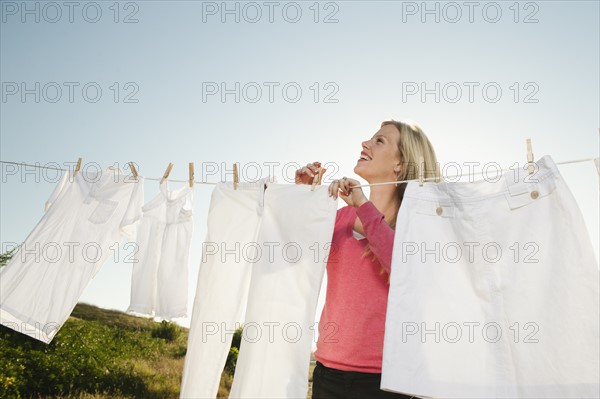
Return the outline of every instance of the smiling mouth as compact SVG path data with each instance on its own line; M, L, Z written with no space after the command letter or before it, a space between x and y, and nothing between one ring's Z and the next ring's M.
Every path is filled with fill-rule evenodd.
M362 161L369 161L372 159L367 156L363 155L362 154L358 160L359 162Z

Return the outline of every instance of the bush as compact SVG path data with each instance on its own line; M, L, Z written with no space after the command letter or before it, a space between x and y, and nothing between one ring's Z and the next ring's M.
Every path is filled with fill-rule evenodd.
M135 337L131 334L119 337L119 332L98 325L88 326L84 321L70 320L61 330L52 342L48 345L4 327L0 330L2 368L7 371L4 375L0 390L0 397L46 395L67 395L81 391L94 393L99 391L117 394L133 394L144 390L144 382L134 373L132 368L116 361L130 354L140 355L140 349L136 348Z
M70 317L50 344L46 344L0 325L0 398L78 397L84 394L106 397L122 397L161 398L178 396L184 358L176 358L171 354L181 351L182 339L172 343L166 340L152 338L153 331L159 331L167 337L187 336L185 330L168 326L164 327L151 321L125 315L120 312L108 311L79 304L74 311L79 317ZM130 322L108 325L95 319L103 312L102 318L117 320L131 318ZM168 363L168 369L163 368Z
M170 342L175 341L180 335L180 330L179 326L174 323L164 320L152 329L151 337L156 338L161 338L166 340Z
M224 370L232 376L233 376L237 362L238 357L239 353L239 348L241 344L241 341L243 330L242 326L235 331L232 340L232 344L229 352L227 358Z
M227 357L226 366L225 364L225 369L229 374L233 376L235 371L236 363L237 365L237 360L239 353L239 349L235 347L231 347Z
M6 265L10 260L13 256L15 252L17 249L17 247L14 248L4 253L0 254L0 267L6 266Z
M232 340L232 347L240 348L243 330L242 326L241 328L240 326L234 333Z

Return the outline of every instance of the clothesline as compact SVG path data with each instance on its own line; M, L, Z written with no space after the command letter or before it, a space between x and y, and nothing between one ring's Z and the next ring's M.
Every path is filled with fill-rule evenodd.
M577 163L594 161L598 172L600 175L600 168L598 158L584 158L582 159L578 159L556 162L556 165L563 165ZM40 169L45 169L61 171L67 171L67 169L21 163L0 160L0 163L11 164L32 167ZM393 184L407 183L413 181L418 181L418 179L410 179L412 180L394 181L382 182L367 184L362 184L354 187L365 187L386 185ZM195 181L194 179L194 184L203 184L216 185L216 182L209 182ZM188 183L190 180L181 180L169 179L170 182L184 183ZM461 174L457 175L449 176L442 176L446 179L460 177L464 176ZM163 178L143 177L147 180L159 181ZM439 178L433 177L428 178L424 178L423 181L437 180ZM506 168L496 171L499 172L504 172L512 170L512 168ZM474 172L471 174L476 175L483 174L483 171L479 172ZM470 177L471 173L468 174Z
M0 163L11 164L22 166L27 166L36 168L41 169L45 169L61 171L68 171L67 169L51 167L45 166L22 163L7 161L1 161L0 159ZM167 180L171 182L188 183L190 180L182 180L169 179ZM205 184L214 185L218 183L214 182L200 182L194 180L194 184ZM143 177L146 180L160 181L162 178Z
M567 164L587 162L592 161L596 163L597 170L600 175L600 168L598 164L598 158L585 158L583 159L578 159L559 162L554 163L557 165L563 165ZM355 187L364 187L384 185L393 184L405 183L413 181L418 181L418 179L411 179L413 180L394 181L386 182L382 182L367 184L363 184ZM442 176L446 179L460 177L464 174L458 174L460 175ZM423 181L437 180L439 178L433 177L428 178L423 178ZM514 169L510 168L504 168L506 169L497 170L497 172L504 172L509 171ZM483 171L479 172L474 172L473 175L483 174Z

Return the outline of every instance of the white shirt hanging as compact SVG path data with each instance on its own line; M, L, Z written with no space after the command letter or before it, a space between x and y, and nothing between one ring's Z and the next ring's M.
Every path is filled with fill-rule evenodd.
M193 229L193 189L188 185L176 190L169 190L166 181L159 185L160 193L143 207L143 217L138 229L136 263L133 264L131 289L131 299L128 311L169 319L187 316L189 261L190 246Z
M137 180L123 174L119 168L108 167L96 173L80 171L73 180L69 171L64 174L46 204L46 212L6 266L0 270L0 323L8 327L39 340L49 343L69 316L86 286L100 269L107 258L113 254L110 247L121 240L123 234L132 240L135 233L135 223L140 219L143 202L143 177L139 176Z

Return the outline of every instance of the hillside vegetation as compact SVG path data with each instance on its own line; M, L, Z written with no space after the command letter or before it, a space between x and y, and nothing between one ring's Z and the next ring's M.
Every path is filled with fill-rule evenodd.
M90 305L78 304L70 317L49 345L43 343L0 325L0 397L54 397L99 398L107 397L164 398L178 398L189 330L168 322L158 323L149 319L132 316L122 312L101 309ZM232 378L228 370L233 370L232 364L236 359L230 355L222 380L219 396L227 397Z

